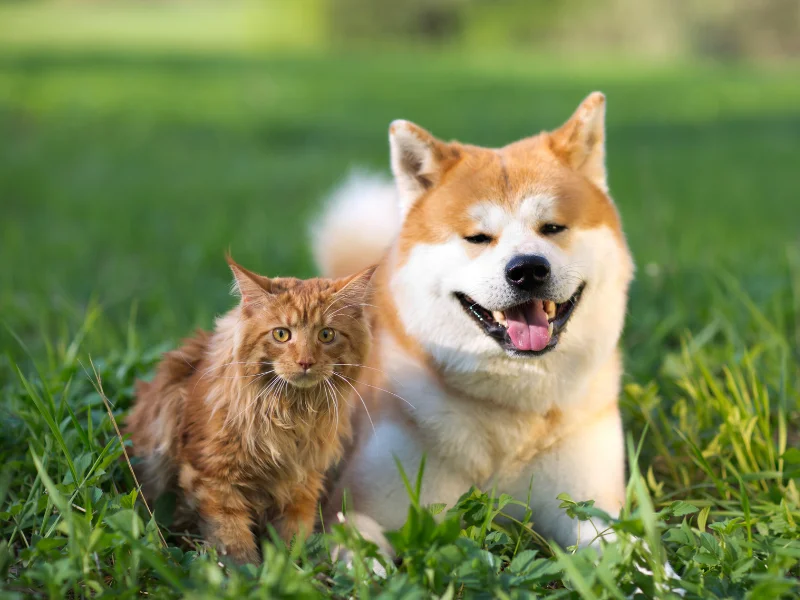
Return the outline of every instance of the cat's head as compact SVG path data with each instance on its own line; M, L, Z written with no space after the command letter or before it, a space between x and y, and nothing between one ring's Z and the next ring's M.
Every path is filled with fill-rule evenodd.
M255 378L260 377L263 383L279 378L296 388L312 388L327 380L346 377L365 361L370 343L369 326L365 309L369 302L370 282L375 267L342 279L322 279L268 278L245 269L227 257L234 276L234 288L240 297L239 320L236 327L235 358Z

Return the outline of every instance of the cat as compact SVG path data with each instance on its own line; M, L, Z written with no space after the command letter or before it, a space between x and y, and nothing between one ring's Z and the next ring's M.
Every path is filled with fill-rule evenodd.
M138 381L135 405L127 421L143 492L149 500L171 490L178 496L176 522L197 525L206 540L240 564L260 562L256 535L271 523L284 541L313 530L325 472L340 459L344 444L352 436L350 415L360 372L371 342L366 308L373 268L342 279L267 278L241 267L228 257L240 303L216 321L213 333L199 331L178 349L165 354L151 383Z

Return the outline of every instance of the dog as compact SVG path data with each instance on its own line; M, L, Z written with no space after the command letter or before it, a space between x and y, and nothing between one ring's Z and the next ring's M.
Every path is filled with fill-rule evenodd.
M397 464L413 482L425 455L421 502L454 504L472 485L529 500L535 530L563 547L589 544L597 538L595 529L565 515L556 496L565 491L575 500L595 500L595 506L616 517L625 500L624 442L618 403L622 365L618 348L634 266L617 210L609 194L605 161L605 96L594 91L562 126L496 149L442 141L410 121L393 121L388 132L394 185L376 176L356 173L334 193L313 230L313 250L321 271L328 277L339 277L378 262L370 306L375 344L357 389L367 411L360 411L355 439L332 483L323 513L331 523L346 501L348 513L390 530L403 526L410 501Z

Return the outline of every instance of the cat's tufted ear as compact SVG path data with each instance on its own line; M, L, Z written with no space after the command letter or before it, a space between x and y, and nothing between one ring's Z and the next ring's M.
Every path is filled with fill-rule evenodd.
M389 134L392 170L394 175L399 194L401 213L404 218L416 201L427 191L436 185L447 168L459 155L459 150L453 145L439 140L424 129L413 123L403 120L395 120L390 124Z
M599 92L594 92L584 99L570 119L558 129L550 134L552 150L575 170L582 174L604 192L608 192L605 162L605 96Z
M370 283L378 265L373 265L353 275L335 280L335 285L337 298L345 298L350 302L357 305L361 305L369 301L372 289Z
M246 305L271 293L271 280L246 269L234 261L230 254L226 254L226 259L234 276L234 280L233 289L234 293L240 296L242 305Z

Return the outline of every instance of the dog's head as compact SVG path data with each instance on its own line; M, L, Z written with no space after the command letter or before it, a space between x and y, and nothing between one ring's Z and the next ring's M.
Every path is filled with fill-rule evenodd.
M628 287L633 268L616 209L607 192L604 143L605 96L597 92L589 96L563 126L495 150L441 141L411 122L395 121L390 128L392 166L400 196L403 225L393 252L391 284L403 326L434 358L454 366L472 357L503 356L515 359L535 359L541 355L575 352L605 353L616 346L622 328Z

